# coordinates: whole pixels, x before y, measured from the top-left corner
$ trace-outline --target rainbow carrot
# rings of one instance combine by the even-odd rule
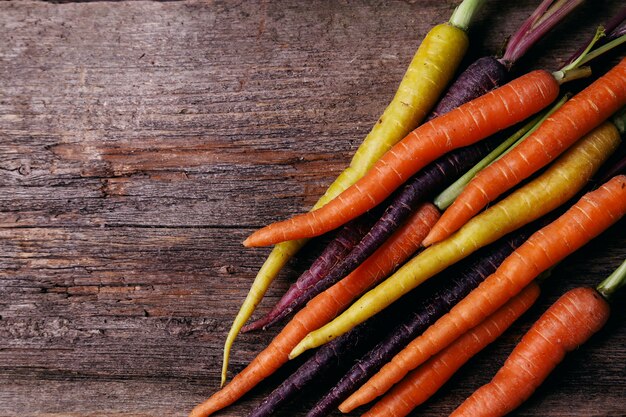
[[[620,219],[626,212],[626,176],[617,176],[596,190],[585,195],[570,209],[556,220],[533,235],[499,266],[497,271],[489,277],[446,315],[441,318],[422,335],[412,342],[378,373],[348,399],[344,404],[349,409],[366,403],[382,394],[412,370],[446,347],[468,330],[477,325],[505,303],[538,275],[569,255]]]
[[[579,191],[620,143],[619,133],[613,124],[607,122],[580,141],[565,154],[542,175],[470,221],[458,232],[443,242],[428,248],[402,267],[391,277],[366,294],[346,311],[325,326],[308,335],[299,344],[289,356],[294,357],[305,350],[318,346],[345,332],[383,309],[407,292],[455,262],[466,257],[477,249],[530,222],[560,206]]]
[[[314,206],[313,210],[320,208],[337,196],[363,176],[384,153],[416,127],[434,105],[442,92],[452,78],[468,47],[469,41],[466,33],[476,12],[483,5],[485,0],[464,0],[453,13],[448,23],[435,26],[425,37],[409,66],[393,99],[356,152],[348,168],[343,171]],[[222,386],[225,382],[231,348],[242,327],[249,319],[270,285],[283,267],[305,244],[307,240],[301,239],[281,243],[274,248],[259,271],[236,317],[225,341],[222,372]]]
[[[477,353],[494,341],[520,317],[538,298],[540,291],[539,286],[531,282],[526,288],[478,325],[470,330],[445,349],[408,375],[386,395],[369,411],[362,417],[403,417],[434,394],[456,371]]]
[[[517,345],[491,382],[478,389],[452,413],[452,417],[496,417],[503,416],[516,408],[529,397],[563,359],[568,352],[577,348],[603,327],[610,315],[610,307],[608,301],[616,291],[626,283],[626,260],[621,266],[595,289],[583,287],[570,290],[556,301],[537,321]]]
[[[293,218],[283,222],[275,223],[255,232],[244,241],[245,246],[261,246],[295,238],[311,237],[333,229],[365,212],[380,203],[411,176],[427,164],[444,154],[459,147],[468,146],[522,120],[544,108],[558,96],[559,84],[552,74],[542,70],[537,70],[522,76],[503,86],[417,128],[385,154],[364,177],[322,208]]]
[[[191,414],[192,417],[206,416],[231,404],[288,361],[288,352],[309,332],[320,327],[334,317],[356,297],[373,284],[384,278],[421,246],[422,240],[439,217],[439,211],[431,204],[423,204],[397,232],[380,248],[358,268],[347,277],[313,299],[299,312],[294,317],[272,341],[254,360],[227,385],[193,410]]]
[[[307,295],[303,294],[290,304],[285,303],[294,298],[286,294],[275,308],[265,317],[245,327],[244,331],[261,327],[266,328],[278,321],[310,299],[316,294],[347,274],[357,265],[365,259],[387,238],[410,212],[411,208],[422,200],[425,195],[444,180],[457,175],[457,170],[470,168],[465,165],[471,163],[469,158],[483,152],[486,146],[492,146],[482,141],[474,145],[460,149],[445,155],[426,167],[409,180],[401,192],[390,205],[380,220],[342,263],[340,267],[334,268],[325,280],[326,284],[317,286]],[[530,17],[524,23],[509,43],[502,59],[491,57],[484,57],[477,60],[458,76],[426,120],[430,121],[502,85],[508,77],[508,71],[528,50],[531,46],[539,40],[580,4],[583,0],[569,0],[553,5],[553,0],[544,0]],[[501,154],[508,146],[499,149],[496,156]],[[489,140],[494,143],[500,138],[494,137]],[[522,135],[529,129],[523,129]],[[436,205],[441,208],[440,204],[435,201]]]

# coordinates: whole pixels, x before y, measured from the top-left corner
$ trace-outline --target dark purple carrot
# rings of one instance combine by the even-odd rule
[[[421,333],[476,287],[488,276],[495,271],[501,262],[530,236],[537,224],[525,228],[503,240],[499,241],[475,255],[473,263],[463,262],[445,275],[452,277],[434,294],[425,300],[398,326],[379,343],[362,357],[341,379],[308,413],[306,417],[318,417],[325,416],[334,409],[355,390],[364,383],[408,343]]]
[[[287,291],[274,307],[263,317],[241,328],[243,333],[261,328],[265,329],[270,325],[290,314],[294,307],[290,305],[291,301],[298,297],[306,290],[328,274],[336,264],[348,255],[355,246],[363,237],[371,227],[374,217],[367,213],[348,223],[338,232],[336,236],[326,247],[319,257],[314,261],[309,269],[303,273]]]
[[[335,371],[339,367],[343,366],[345,371],[349,365],[349,362],[365,352],[373,346],[375,340],[383,335],[389,321],[399,319],[401,313],[406,310],[406,302],[385,313],[373,318],[363,323],[317,350],[315,354],[304,363],[279,386],[269,394],[259,406],[249,414],[249,417],[264,417],[271,416],[278,408],[291,400],[307,386],[322,379],[326,375]]]
[[[445,94],[440,100],[434,109],[426,119],[426,122],[447,113],[455,108],[500,86],[506,81],[508,72],[504,65],[496,59],[492,57],[482,57],[470,64],[456,79],[450,86]]]
[[[457,107],[502,85],[507,81],[509,71],[516,62],[537,42],[560,22],[563,18],[585,0],[568,0],[550,7],[555,0],[544,0],[513,36],[509,42],[503,56],[499,59],[491,56],[479,58],[457,77],[456,81],[452,84],[426,120],[427,121],[446,113]]]
[[[426,167],[409,180],[399,193],[395,196],[381,217],[356,246],[325,275],[318,275],[318,281],[312,285],[300,291],[288,291],[267,315],[244,328],[244,331],[251,330],[261,327],[265,329],[285,318],[291,313],[298,310],[315,296],[325,290],[350,273],[377,250],[397,229],[411,214],[420,203],[452,182],[494,148],[501,139],[497,136],[471,146],[459,149],[445,155]]]

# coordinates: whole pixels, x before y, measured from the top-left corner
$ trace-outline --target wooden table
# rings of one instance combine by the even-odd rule
[[[268,249],[244,250],[240,243],[251,231],[274,220],[307,210],[342,168],[391,97],[419,41],[433,24],[448,20],[454,1],[286,1],[105,2],[56,4],[22,1],[0,3],[0,416],[182,416],[217,389],[223,341],[233,319]],[[514,416],[626,416],[626,312],[622,295],[606,328],[566,361]],[[595,284],[625,257],[624,221],[562,264],[545,285],[542,300],[501,339],[472,360],[441,392],[419,410],[419,416],[446,415],[476,387],[487,381],[531,322],[566,289],[583,284]],[[555,68],[580,45],[581,40],[622,5],[618,1],[591,1],[520,65],[519,71],[540,66]],[[488,4],[473,31],[472,57],[499,52],[506,38],[539,1],[501,1]],[[233,351],[232,373],[240,371],[276,334],[275,330],[240,336]],[[314,244],[289,265],[269,292],[258,313],[266,311],[322,247]],[[287,373],[282,371],[219,415],[242,416],[260,401]],[[302,415],[323,389],[317,386],[279,415]]]

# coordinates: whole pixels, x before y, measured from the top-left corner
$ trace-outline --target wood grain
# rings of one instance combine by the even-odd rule
[[[222,345],[230,324],[268,250],[244,250],[240,243],[254,228],[308,209],[345,164],[388,101],[423,35],[433,24],[447,20],[455,2],[448,1],[283,1],[97,2],[0,2],[0,199],[0,416],[182,416],[218,388]],[[626,416],[626,314],[620,297],[608,326],[567,360],[530,401],[514,414],[518,416]],[[436,416],[448,413],[474,388],[487,381],[521,335],[546,306],[568,288],[596,283],[625,257],[624,221],[557,269],[547,283],[540,304],[499,341],[468,364],[436,397],[419,410],[419,415]],[[520,65],[519,71],[538,66],[553,68],[576,49],[593,27],[618,10],[620,1],[590,2]],[[474,30],[472,56],[499,51],[507,37],[537,1],[489,2]],[[233,351],[232,373],[240,371],[277,332],[273,331],[240,336]],[[290,264],[262,303],[259,313],[265,312],[321,248],[317,242]],[[294,367],[292,363],[220,416],[243,416]],[[325,387],[321,383],[279,414],[286,416],[302,415]]]

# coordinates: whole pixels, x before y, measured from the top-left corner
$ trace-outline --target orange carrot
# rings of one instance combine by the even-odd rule
[[[564,357],[566,353],[576,348],[587,340],[605,324],[610,314],[609,303],[594,288],[575,288],[558,299],[539,319],[526,334],[515,348],[491,382],[478,389],[452,413],[450,417],[494,417],[503,416],[517,407],[529,397]]]
[[[368,412],[362,417],[404,417],[417,406],[421,404],[429,398],[464,364],[472,357],[495,340],[537,300],[540,290],[537,284],[531,283],[519,294],[480,324],[466,333],[447,348],[432,358],[405,378],[397,385]]]
[[[612,114],[626,104],[626,59],[623,59],[619,64],[580,93],[567,102],[550,117],[529,137],[508,153],[477,174],[445,212],[424,242],[426,246],[444,239],[457,230],[490,202],[547,164],[560,154],[577,140],[607,119]]]
[[[479,323],[505,303],[538,275],[570,254],[614,223],[626,213],[626,176],[621,175],[613,178],[598,189],[587,194],[558,219],[534,234],[502,263],[498,269],[456,306],[398,354],[363,386],[344,402],[346,409],[352,409],[368,402],[381,395],[412,370],[446,347],[464,333]]]
[[[518,78],[503,86],[417,128],[387,152],[370,170],[366,175],[325,206],[305,214],[300,215],[283,222],[275,223],[257,231],[244,241],[244,246],[263,246],[287,240],[316,236],[333,229],[363,213],[381,202],[406,180],[420,169],[440,156],[456,148],[470,145],[522,120],[544,108],[557,97],[559,90],[559,83],[549,72],[537,70]]]
[[[434,205],[427,203],[421,206],[393,236],[360,266],[344,279],[314,298],[299,312],[255,359],[227,385],[193,410],[189,417],[205,417],[231,404],[288,361],[288,354],[308,333],[322,326],[334,317],[352,301],[369,287],[385,277],[419,248],[424,237],[439,217],[439,211]]]

